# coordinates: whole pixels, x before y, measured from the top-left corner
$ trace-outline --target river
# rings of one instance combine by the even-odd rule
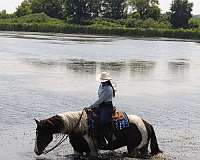
[[[134,39],[126,37],[110,37],[104,36],[52,34],[13,32],[0,32],[0,155],[1,159],[17,160],[48,159],[71,159],[72,149],[69,142],[65,142],[62,146],[51,153],[40,157],[36,156],[33,151],[36,125],[33,118],[44,119],[65,111],[77,111],[93,103],[97,98],[97,89],[99,84],[95,81],[96,75],[102,71],[107,71],[111,73],[113,77],[113,83],[117,91],[114,103],[119,109],[131,114],[139,115],[153,124],[158,140],[159,145],[167,159],[179,159],[183,160],[194,159],[199,159],[200,155],[200,61],[200,43],[192,42],[184,42],[177,40],[159,38],[157,39]],[[125,149],[120,149],[117,153],[125,151]]]

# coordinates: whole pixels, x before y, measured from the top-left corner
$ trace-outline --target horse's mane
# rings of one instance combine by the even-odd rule
[[[64,124],[61,117],[57,115],[50,118],[46,119],[40,121],[39,126],[43,128],[45,128],[53,132],[54,133],[60,133],[63,128],[64,128]]]

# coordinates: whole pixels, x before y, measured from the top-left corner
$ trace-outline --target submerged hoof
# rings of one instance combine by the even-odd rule
[[[164,152],[160,150],[157,151],[149,153],[151,154],[149,155],[154,156],[159,154],[162,154]]]
[[[99,156],[97,155],[89,155],[88,158],[88,160],[98,160],[99,158]]]
[[[132,158],[137,158],[138,157],[137,154],[133,153],[123,153],[124,158],[125,157]]]
[[[141,152],[137,151],[135,151],[130,153],[124,152],[123,155],[124,157],[133,158],[137,158],[148,159],[149,157],[149,155],[147,154],[141,154]]]

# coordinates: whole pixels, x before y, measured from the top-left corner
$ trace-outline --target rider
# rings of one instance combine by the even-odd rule
[[[109,130],[109,123],[112,117],[113,106],[112,101],[112,97],[115,97],[115,91],[113,86],[111,82],[112,78],[108,72],[103,72],[97,76],[97,81],[101,82],[98,90],[98,95],[99,97],[97,101],[92,105],[91,104],[91,108],[98,108],[99,113],[100,117],[100,129],[99,142],[99,146],[103,148],[104,147],[106,146],[105,139],[104,137]]]

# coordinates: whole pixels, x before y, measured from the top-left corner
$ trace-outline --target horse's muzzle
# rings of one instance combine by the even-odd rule
[[[35,154],[39,156],[40,154],[41,156],[42,152],[40,152],[35,148],[34,150]]]

